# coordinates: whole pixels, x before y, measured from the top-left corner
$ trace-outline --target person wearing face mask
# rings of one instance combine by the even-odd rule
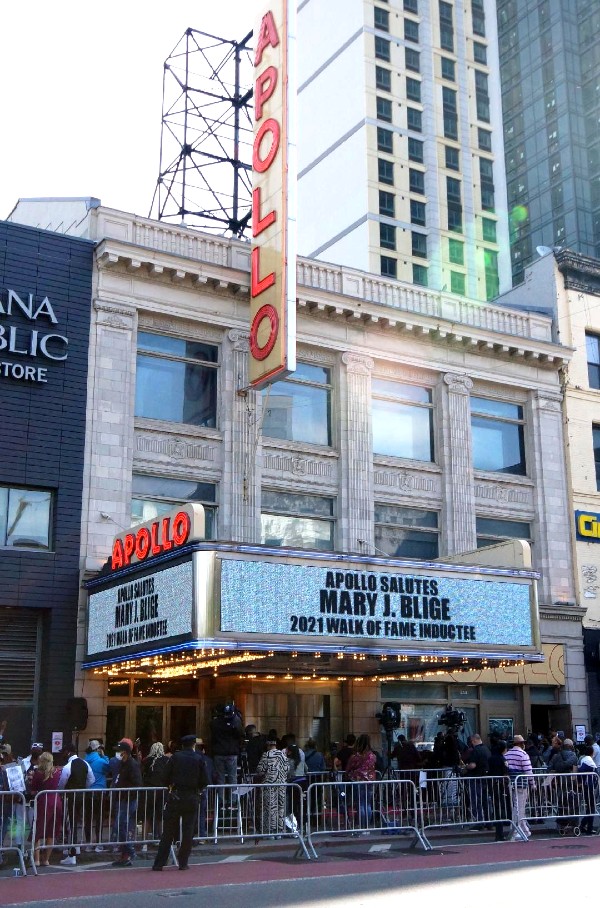
[[[117,746],[118,767],[116,776],[113,780],[112,787],[120,791],[116,799],[116,840],[119,844],[120,857],[111,864],[115,867],[131,867],[135,849],[129,840],[130,829],[134,826],[137,807],[137,792],[130,790],[142,787],[142,778],[139,762],[132,757],[132,746],[128,739],[122,739]]]

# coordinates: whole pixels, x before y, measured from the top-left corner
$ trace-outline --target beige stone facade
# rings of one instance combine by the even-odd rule
[[[477,547],[478,519],[521,522],[530,526],[534,567],[540,574],[538,589],[541,635],[548,661],[527,671],[494,670],[425,676],[420,682],[427,698],[428,683],[436,683],[432,703],[465,696],[479,725],[494,715],[512,715],[517,731],[546,723],[589,724],[579,602],[574,588],[567,478],[563,455],[562,376],[572,354],[570,337],[554,342],[551,318],[450,296],[347,268],[300,259],[297,266],[298,361],[330,370],[331,440],[326,445],[267,437],[263,432],[263,398],[247,386],[247,337],[249,302],[249,247],[243,242],[214,237],[100,207],[91,210],[78,228],[97,242],[89,369],[89,412],[82,537],[82,572],[89,578],[106,561],[114,534],[131,523],[132,475],[188,479],[216,485],[216,539],[253,543],[261,541],[261,502],[265,489],[332,499],[334,549],[341,553],[376,554],[376,505],[436,512],[440,557],[446,560]],[[326,718],[332,741],[352,730],[377,730],[376,709],[390,695],[385,684],[371,678],[342,680],[332,674],[316,682],[295,677],[255,678],[240,674],[200,678],[196,694],[180,702],[197,708],[197,729],[205,731],[211,705],[234,693],[248,720],[262,726],[295,724],[300,737],[312,733],[315,717]],[[140,331],[219,347],[217,425],[201,426],[135,417],[136,358]],[[374,381],[398,382],[431,392],[434,457],[428,461],[372,453],[372,389]],[[522,475],[473,469],[471,401],[476,397],[521,406],[526,469]],[[106,682],[78,669],[74,694],[86,697],[90,711],[90,736],[106,736],[107,707],[121,707],[130,732],[140,700],[129,681],[108,698]],[[79,667],[84,657],[86,595],[81,593]],[[171,726],[165,711],[164,737]]]

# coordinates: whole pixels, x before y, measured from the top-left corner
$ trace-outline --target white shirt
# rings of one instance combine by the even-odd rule
[[[600,769],[600,746],[595,741],[592,746],[593,752],[591,756],[597,769]]]
[[[69,759],[66,765],[62,770],[58,785],[61,790],[65,788],[71,774],[71,765],[74,760],[78,759],[77,755],[73,755]],[[87,774],[85,786],[86,788],[90,788],[94,783],[95,777],[90,765],[84,762],[87,768]]]

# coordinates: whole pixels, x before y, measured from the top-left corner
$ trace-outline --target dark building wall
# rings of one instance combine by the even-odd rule
[[[27,720],[27,709],[15,714],[5,736],[22,750],[31,733],[49,746],[51,731],[62,731],[68,741],[71,731],[66,726],[66,704],[73,693],[78,594],[82,493],[93,246],[92,242],[0,221],[0,385],[0,412],[3,416],[0,437],[0,485],[53,490],[52,537],[51,552],[1,547],[0,552],[0,624],[23,615],[23,610],[38,610],[42,626],[36,702],[33,706],[33,728],[20,728]],[[32,329],[41,335],[54,334],[68,338],[67,359],[58,362],[45,357],[39,348],[37,357],[9,351],[9,328],[17,329],[15,348],[26,350]],[[57,320],[56,325],[42,313],[33,321],[16,306],[7,314],[9,288],[25,300],[34,294],[34,311],[47,296]],[[27,380],[11,375],[4,363],[47,369],[45,382]],[[46,347],[54,356],[64,353],[65,343],[54,339]],[[7,699],[2,689],[0,663],[0,702]],[[10,678],[3,684],[8,690]]]

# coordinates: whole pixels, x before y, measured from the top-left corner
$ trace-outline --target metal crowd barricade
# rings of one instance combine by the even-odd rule
[[[223,840],[239,840],[242,844],[245,838],[252,838],[256,841],[263,839],[271,840],[287,837],[296,839],[305,857],[310,859],[305,840],[305,822],[304,793],[302,787],[295,783],[276,784],[260,783],[243,783],[231,785],[211,785],[206,790],[206,796],[202,795],[205,805],[203,810],[202,799],[198,816],[198,826],[195,841],[205,841],[208,837],[216,844]]]
[[[336,835],[390,835],[413,832],[413,843],[419,842],[426,851],[432,848],[422,831],[416,785],[411,781],[391,779],[366,782],[339,781],[314,783],[309,786],[307,794],[307,841],[314,856],[318,857],[314,842],[315,837],[330,837]]]
[[[537,773],[532,776],[518,776],[515,780],[515,795],[516,807],[525,821],[546,821],[555,826],[561,835],[580,835],[582,822],[585,817],[590,818],[592,829],[596,816],[600,815],[599,795],[600,791],[600,780],[596,771],[586,772],[556,773]]]
[[[474,827],[480,830],[485,825],[494,825],[500,833],[508,825],[517,837],[522,838],[513,817],[513,804],[512,791],[509,778],[505,776],[467,777],[459,776],[452,772],[447,771],[445,776],[428,777],[425,786],[420,788],[421,819],[423,834],[428,829],[446,827]]]
[[[42,865],[49,861],[54,850],[71,852],[92,851],[100,853],[118,850],[120,846],[147,845],[160,840],[164,802],[167,791],[163,788],[138,788],[126,789],[114,788],[110,789],[98,789],[47,791],[39,792],[34,799],[32,833],[31,864],[33,871],[37,874],[38,857]]]
[[[27,850],[27,842],[30,830],[30,824],[28,820],[29,809],[24,794],[19,792],[0,792],[0,854],[16,852],[21,874],[26,875],[25,857]]]

